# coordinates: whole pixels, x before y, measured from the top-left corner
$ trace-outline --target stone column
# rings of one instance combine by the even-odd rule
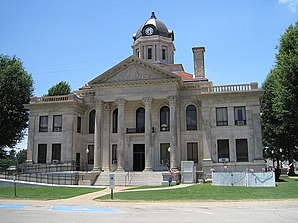
[[[125,119],[124,121],[125,115],[124,111],[126,100],[122,98],[118,99],[117,98],[116,102],[118,106],[118,146],[117,151],[118,149],[117,165],[118,163],[117,171],[124,171],[124,159],[125,141]]]
[[[171,168],[174,170],[178,170],[177,159],[177,97],[173,96],[169,96],[168,99],[170,106],[170,160]]]
[[[111,130],[110,115],[110,104],[108,103],[104,103],[103,105],[104,113],[103,117],[104,116],[102,128],[103,129],[102,136],[103,134],[102,143],[102,169],[103,171],[107,172],[110,170],[109,165],[111,161],[110,158],[110,134]]]
[[[29,123],[28,134],[27,151],[27,158],[26,163],[33,163],[38,161],[34,158],[34,154],[35,154],[39,153],[36,151],[38,150],[37,147],[34,151],[34,144],[35,126],[35,116],[33,116],[29,115]]]
[[[153,163],[152,156],[152,118],[151,111],[153,98],[149,97],[145,98],[144,97],[143,101],[145,105],[145,171],[152,171],[152,161]]]
[[[102,116],[102,104],[103,104],[101,100],[97,100],[96,103],[95,123],[94,144],[94,164],[93,171],[100,171],[101,169],[101,159],[100,155],[101,151],[101,131],[102,125],[101,127],[102,121],[101,122]]]
[[[252,120],[253,132],[254,150],[254,161],[257,162],[262,162],[264,161],[263,156],[262,143],[261,124],[260,108],[257,104],[257,106],[252,107]]]

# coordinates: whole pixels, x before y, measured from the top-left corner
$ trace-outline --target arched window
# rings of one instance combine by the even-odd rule
[[[141,107],[137,109],[136,114],[136,132],[145,132],[145,109]]]
[[[118,109],[116,108],[113,112],[113,116],[112,131],[113,133],[117,133],[118,131]]]
[[[187,105],[186,112],[186,124],[187,130],[197,130],[197,111],[195,106],[193,105],[189,105],[188,107]]]
[[[91,110],[89,114],[89,133],[92,134],[94,133],[95,129],[95,110]]]
[[[160,131],[169,131],[170,127],[170,111],[169,107],[165,106],[160,109]]]

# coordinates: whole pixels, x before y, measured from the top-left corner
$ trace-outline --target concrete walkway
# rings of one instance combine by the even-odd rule
[[[95,199],[102,196],[110,194],[110,192],[111,192],[109,187],[106,188],[106,189],[98,191],[99,192],[90,193],[74,197],[66,199],[59,200],[55,200],[55,202],[57,202],[61,204],[65,204],[64,203],[69,205],[72,204],[78,205],[79,204],[84,204],[96,202],[98,202],[93,199]],[[123,192],[144,191],[163,190],[168,190],[182,188],[191,186],[193,184],[181,184],[177,185],[168,187],[152,188],[129,190],[126,189],[136,188],[135,187],[115,186],[114,193]]]

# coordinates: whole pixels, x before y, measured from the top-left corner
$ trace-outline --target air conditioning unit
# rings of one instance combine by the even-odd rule
[[[117,160],[112,160],[112,164],[117,164]]]
[[[229,162],[229,158],[219,158],[218,162],[219,161],[221,163]]]
[[[52,130],[55,132],[60,132],[61,130],[61,128],[59,127],[57,127]]]
[[[239,126],[243,126],[245,123],[245,121],[237,121],[237,125]]]
[[[59,160],[52,160],[52,164],[59,164]]]

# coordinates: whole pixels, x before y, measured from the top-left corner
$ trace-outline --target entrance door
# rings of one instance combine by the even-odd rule
[[[133,171],[143,171],[145,167],[145,145],[143,144],[134,144],[133,147]]]

